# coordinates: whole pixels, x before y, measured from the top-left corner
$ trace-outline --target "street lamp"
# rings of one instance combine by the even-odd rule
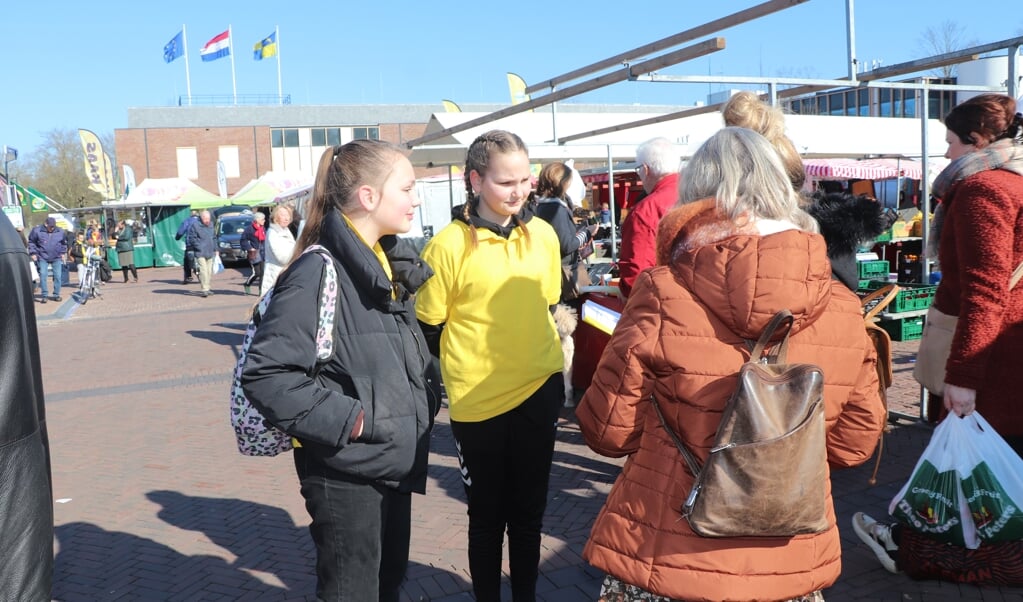
[[[10,147],[4,144],[3,149],[4,177],[5,181],[9,184],[8,168],[8,164],[13,161],[17,160],[18,156],[18,152],[16,148]]]

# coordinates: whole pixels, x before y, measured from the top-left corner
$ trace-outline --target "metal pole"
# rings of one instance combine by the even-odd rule
[[[930,216],[929,165],[929,139],[928,132],[929,110],[929,101],[928,80],[924,77],[921,92],[924,99],[920,110],[922,155],[920,194],[921,194],[920,207],[922,212],[921,255],[921,279],[924,284],[929,283],[930,267],[930,259],[928,255],[928,250],[930,234]],[[920,420],[925,422],[929,420],[928,411],[928,391],[921,385],[919,402],[920,406],[919,414]]]
[[[1017,63],[1019,46],[1015,45],[1008,48],[1008,68],[1007,91],[1007,95],[1014,99],[1017,97],[1018,79],[1018,74]]]
[[[613,177],[614,179],[613,157],[611,144],[607,144],[608,164],[608,176],[609,202],[611,225],[610,229],[611,251],[612,264],[617,262],[617,249],[615,227],[615,205],[614,184]]]
[[[233,41],[233,34],[231,26],[229,24],[228,36],[229,52],[231,63],[233,98],[233,104],[237,106],[237,93],[235,73],[235,63]]]
[[[855,50],[854,2],[855,0],[846,0],[846,4],[848,59],[848,67],[849,79],[854,82],[857,80],[857,62]]]
[[[281,77],[281,45],[279,31],[279,26],[275,26],[275,48],[277,59],[277,76],[278,90],[279,104],[283,104],[282,82]]]
[[[551,103],[552,113],[552,136],[554,144],[558,144],[557,127],[556,122],[557,108],[556,110],[557,103],[556,101]],[[551,91],[552,95],[555,91],[555,87],[551,86]]]
[[[190,83],[190,76],[189,69],[187,35],[186,27],[183,23],[182,30],[182,42],[184,46],[184,53],[186,72],[186,87],[188,98],[188,104],[192,105],[192,99]]]

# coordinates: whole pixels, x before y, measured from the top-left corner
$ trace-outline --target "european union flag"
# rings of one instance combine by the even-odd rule
[[[164,47],[164,58],[165,62],[169,63],[173,61],[177,58],[183,56],[184,52],[183,31],[179,31],[179,33],[170,40]]]
[[[254,45],[254,60],[260,61],[265,58],[271,58],[277,55],[276,30],[275,32],[264,38]]]

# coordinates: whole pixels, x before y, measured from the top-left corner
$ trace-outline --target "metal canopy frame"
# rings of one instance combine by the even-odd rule
[[[769,91],[760,95],[773,105],[781,98],[789,98],[819,91],[840,88],[879,88],[919,90],[926,99],[930,90],[973,91],[1002,91],[1001,87],[934,84],[925,79],[919,82],[891,82],[882,80],[973,60],[983,54],[1006,50],[1008,55],[1007,95],[1016,98],[1019,86],[1016,59],[1023,42],[1022,36],[857,73],[855,51],[854,0],[846,0],[846,16],[848,52],[848,76],[830,79],[699,76],[673,76],[655,74],[657,69],[678,64],[725,48],[725,38],[715,38],[632,65],[628,62],[682,43],[804,3],[810,0],[769,0],[755,6],[526,87],[526,94],[549,88],[551,93],[418,138],[405,143],[411,148],[512,115],[550,104],[555,122],[553,143],[557,145],[595,136],[717,111],[723,103],[696,107],[655,117],[569,135],[558,139],[556,131],[556,102],[621,81],[642,81],[656,83],[724,83],[765,84]],[[920,102],[919,106],[921,127],[921,208],[923,215],[923,244],[925,249],[929,242],[930,202],[928,168],[928,140],[929,102]],[[623,68],[579,83],[557,91],[557,85],[624,63]],[[608,180],[613,182],[614,166],[611,145],[607,145]],[[930,272],[929,260],[922,263],[922,275],[926,279]],[[794,86],[779,91],[779,86]],[[614,205],[613,190],[610,202]]]

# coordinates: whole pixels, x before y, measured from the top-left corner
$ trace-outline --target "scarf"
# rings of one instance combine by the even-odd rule
[[[256,238],[260,243],[265,242],[266,238],[266,233],[263,225],[257,222],[253,222],[253,226],[254,234]]]
[[[940,238],[947,209],[947,201],[946,196],[953,185],[968,177],[984,171],[1002,169],[1023,176],[1023,146],[1017,145],[1013,139],[1006,138],[994,142],[984,148],[964,155],[949,164],[935,179],[932,185],[932,195],[941,200],[935,210],[928,243],[928,255],[932,258],[937,258]]]

